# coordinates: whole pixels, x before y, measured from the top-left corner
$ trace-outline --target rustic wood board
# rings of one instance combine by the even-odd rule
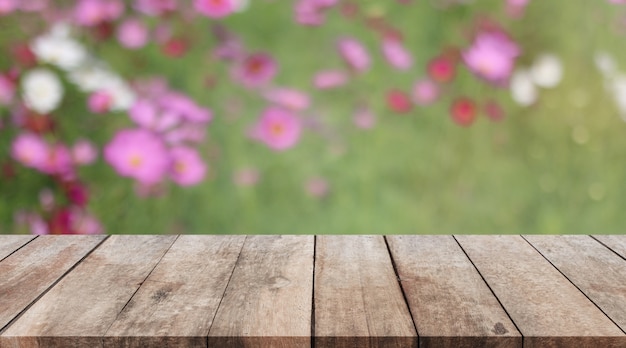
[[[606,246],[618,254],[623,258],[626,259],[626,236],[614,235],[594,235],[593,238],[599,241]]]
[[[34,304],[0,336],[0,346],[4,345],[12,347],[96,347],[102,345],[102,337],[124,307],[176,238],[176,236],[119,236],[110,237]]]
[[[27,235],[7,235],[2,237],[0,244],[0,261],[2,260],[21,247],[35,238],[37,236]]]
[[[60,236],[42,236],[23,247],[0,263],[0,297],[2,305],[0,307],[0,331],[4,327],[49,288],[60,278],[103,240],[104,236],[78,236],[74,237]]]
[[[248,236],[245,242],[222,301],[209,332],[208,347],[282,347],[289,348],[310,347],[313,276],[314,236]]]
[[[522,337],[480,275],[452,236],[442,236],[414,235],[412,236],[390,236],[386,238],[419,335],[420,347],[486,347],[522,347]]]
[[[529,235],[524,237],[528,241],[590,299],[624,331],[626,327],[626,261],[604,246],[588,236],[578,236],[574,235],[554,236]]]
[[[206,347],[208,333],[212,322],[242,248],[245,236],[190,236],[179,237],[119,316],[108,331],[104,340],[104,347],[162,347],[167,343],[167,347]]]
[[[315,310],[314,336],[315,334],[315,347],[417,347],[417,334],[406,303],[397,280],[383,236],[318,236],[316,243],[315,287],[314,292]]]
[[[525,240],[520,236],[488,235],[490,236],[455,236],[458,241],[500,301],[524,337],[524,347],[626,347],[626,335],[571,283]]]

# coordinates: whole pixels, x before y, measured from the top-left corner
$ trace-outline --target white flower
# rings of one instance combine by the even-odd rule
[[[64,93],[63,87],[57,75],[48,69],[38,68],[25,73],[21,80],[22,92],[22,96],[25,104],[28,108],[41,114],[45,114],[50,112],[57,108],[60,103]]]
[[[563,71],[562,65],[560,59],[556,56],[552,54],[543,54],[536,58],[535,61],[530,69],[530,76],[533,82],[538,86],[546,88],[551,88],[557,86],[562,79]]]
[[[31,49],[39,61],[54,65],[66,71],[74,69],[81,65],[88,57],[88,54],[83,45],[69,36],[70,32],[69,26],[63,24],[59,24],[52,28],[50,32],[33,40],[30,45]]]
[[[529,73],[525,70],[517,70],[512,76],[510,83],[511,93],[513,100],[517,103],[522,106],[528,106],[532,104],[536,101],[537,97],[537,91],[535,86],[533,83]]]
[[[238,12],[243,12],[248,9],[249,5],[249,0],[235,0],[235,11]]]
[[[594,61],[596,66],[601,73],[607,78],[611,77],[615,73],[617,69],[616,64],[612,56],[606,52],[600,51],[594,55]]]

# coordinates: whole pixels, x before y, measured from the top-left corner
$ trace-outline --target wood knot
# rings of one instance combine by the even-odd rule
[[[166,289],[159,289],[151,296],[152,300],[156,302],[160,302],[166,299],[169,295],[170,290]]]
[[[284,277],[280,276],[275,276],[268,279],[268,284],[270,288],[275,289],[281,288],[286,286],[290,284],[290,280]]]
[[[501,322],[497,322],[492,330],[492,332],[498,335],[502,335],[508,333],[508,331]]]

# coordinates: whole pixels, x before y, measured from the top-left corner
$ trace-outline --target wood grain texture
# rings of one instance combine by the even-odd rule
[[[209,333],[208,347],[280,347],[288,348],[311,347],[312,278],[313,270],[314,236],[248,236]]]
[[[37,236],[27,235],[7,235],[1,236],[0,243],[0,261],[7,257],[16,250],[35,238]]]
[[[315,290],[315,347],[417,347],[417,335],[406,303],[397,280],[383,236],[318,236],[316,246]]]
[[[102,345],[102,337],[124,307],[173,242],[177,236],[119,236],[110,237],[42,297],[0,336],[0,345],[11,347],[95,347]]]
[[[623,258],[626,259],[626,235],[594,235],[593,238],[597,240],[618,254]]]
[[[206,347],[208,333],[244,242],[246,236],[180,236],[147,279],[105,335],[104,347]]]
[[[588,236],[578,236],[572,235],[552,236],[529,235],[524,237],[529,242],[573,283],[624,331],[626,327],[626,261],[604,246]]]
[[[78,236],[74,237],[62,236],[41,236],[0,262],[0,330],[4,327],[49,288],[60,278],[103,240],[104,236]]]
[[[502,307],[452,236],[390,236],[386,237],[394,261],[420,338],[420,347],[439,347],[443,348],[468,347],[522,347],[522,338]]]
[[[491,235],[487,236],[455,236],[524,336],[524,347],[626,347],[626,337],[623,332],[540,254],[520,236],[508,236]]]

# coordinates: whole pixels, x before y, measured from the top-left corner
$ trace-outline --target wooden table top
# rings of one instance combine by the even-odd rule
[[[390,347],[626,347],[626,236],[541,236],[537,235],[433,236],[424,235],[408,236],[193,236],[12,236],[0,236],[0,347]]]

